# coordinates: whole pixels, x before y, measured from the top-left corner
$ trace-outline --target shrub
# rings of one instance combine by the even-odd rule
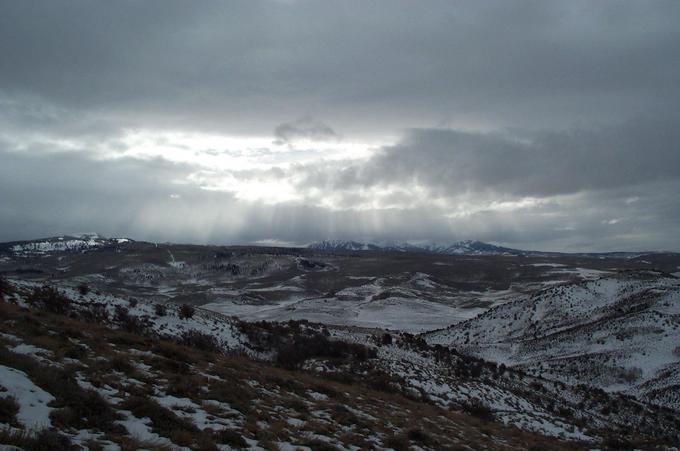
[[[544,389],[543,385],[540,382],[536,381],[532,381],[529,385],[530,388],[535,391],[543,391]]]
[[[325,441],[319,439],[309,438],[302,441],[300,444],[311,449],[315,451],[338,451],[339,448]]]
[[[472,378],[478,378],[481,376],[482,372],[482,366],[479,364],[472,364],[469,369],[469,373]]]
[[[80,360],[86,357],[88,350],[85,346],[79,344],[72,346],[64,353],[64,357]]]
[[[188,375],[172,375],[168,377],[168,381],[166,385],[166,392],[171,395],[183,398],[190,398],[200,396],[200,385],[196,380],[196,379]]]
[[[495,415],[491,409],[486,405],[476,398],[462,404],[462,410],[467,413],[478,418],[482,419],[486,421],[492,421],[495,419]]]
[[[162,341],[158,341],[152,348],[152,352],[153,352],[168,359],[173,361],[191,363],[195,363],[195,359],[193,358],[186,352],[187,350],[181,347],[174,344]]]
[[[221,348],[219,342],[214,336],[194,330],[190,330],[183,333],[180,338],[180,344],[196,348],[201,350],[211,352],[219,352]]]
[[[13,288],[4,278],[0,277],[0,300],[4,300],[4,296],[11,294],[13,292]]]
[[[293,340],[284,345],[279,348],[276,359],[277,363],[284,367],[291,368],[299,367],[306,360],[312,358],[333,358],[337,359],[346,358],[352,358],[358,361],[363,361],[369,358],[375,358],[377,354],[376,350],[361,344],[355,343],[350,343],[342,341],[330,340],[325,335],[318,333],[311,336],[305,336],[299,335],[294,337]]]
[[[63,314],[67,312],[70,308],[71,300],[54,288],[47,286],[37,288],[28,296],[27,301],[30,304],[54,313]]]
[[[85,319],[95,323],[103,323],[109,320],[109,313],[105,305],[99,304],[91,304],[85,309],[81,311],[81,316]]]
[[[84,296],[88,294],[90,290],[88,286],[87,285],[83,283],[83,284],[78,285],[77,289],[80,294]]]
[[[59,404],[65,406],[51,412],[50,417],[56,425],[68,428],[71,427],[76,429],[91,428],[100,429],[104,431],[120,431],[122,427],[114,422],[120,418],[120,415],[96,392],[92,390],[83,390],[78,385],[74,386],[69,382],[69,386],[64,392],[59,394]]]
[[[180,306],[178,314],[180,319],[190,319],[194,316],[195,312],[195,308],[192,306],[188,304],[184,304]]]
[[[380,369],[376,369],[371,371],[362,378],[365,383],[370,387],[376,390],[387,392],[398,392],[401,386],[400,381],[394,376]]]
[[[166,315],[166,307],[164,304],[158,303],[154,305],[155,314],[158,316],[162,316],[161,317]]]
[[[206,433],[202,433],[196,438],[196,442],[192,447],[193,450],[198,451],[221,451],[216,445],[210,434]]]
[[[213,436],[217,443],[230,445],[234,447],[240,448],[244,448],[248,446],[248,443],[244,439],[239,432],[233,430],[227,429],[215,432]]]
[[[138,301],[136,298],[132,298],[132,297],[128,299],[128,303],[131,308],[137,307]]]
[[[20,406],[14,396],[10,396],[6,397],[0,398],[0,423],[4,423],[17,426],[17,422],[16,415],[19,411]]]
[[[146,322],[142,320],[137,316],[129,314],[129,310],[121,305],[115,305],[115,313],[114,320],[119,323],[120,327],[124,330],[134,333],[141,333],[145,330],[146,326]]]
[[[621,370],[620,378],[624,381],[628,383],[634,382],[642,377],[643,372],[641,368],[637,367],[632,367],[630,368],[625,368]]]
[[[73,445],[68,437],[53,431],[47,430],[41,430],[34,434],[27,431],[5,428],[7,429],[0,429],[0,443],[7,445],[11,445],[23,449],[34,451],[70,451]]]
[[[148,397],[133,396],[122,402],[121,408],[132,411],[135,416],[139,418],[148,417],[152,422],[152,430],[160,435],[169,437],[179,445],[187,445],[186,441],[187,435],[190,442],[190,437],[197,433],[198,429],[190,422],[179,417],[173,412]]]
[[[408,451],[410,448],[407,439],[402,435],[393,435],[386,438],[383,442],[383,447],[390,448],[396,451]]]
[[[114,355],[109,361],[109,365],[112,370],[127,374],[132,372],[134,368],[130,362],[127,358],[120,355]]]
[[[423,445],[427,445],[431,442],[431,438],[427,433],[420,429],[412,429],[407,432],[407,436],[409,440]]]
[[[392,336],[390,333],[385,333],[382,337],[382,344],[385,345],[391,345],[393,341]]]
[[[334,404],[330,406],[331,414],[335,422],[343,426],[353,426],[351,425],[362,427],[364,424],[359,418],[342,404]]]
[[[163,370],[163,372],[169,372],[179,374],[189,374],[191,370],[191,366],[185,361],[163,358],[154,359],[154,366]]]
[[[636,449],[632,442],[627,438],[619,436],[610,436],[605,437],[602,443],[606,449],[619,450],[623,450]]]

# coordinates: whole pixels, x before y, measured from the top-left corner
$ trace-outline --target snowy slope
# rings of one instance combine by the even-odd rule
[[[60,315],[23,309],[0,301],[4,330],[0,337],[0,399],[4,404],[0,421],[0,449],[52,450],[71,449],[101,449],[224,450],[401,449],[405,446],[411,449],[435,450],[455,446],[479,449],[519,449],[527,442],[540,444],[542,449],[569,450],[583,446],[479,421],[471,416],[359,383],[342,384],[308,372],[286,370],[239,356],[175,345],[169,341],[128,332],[123,333],[102,325]],[[27,349],[40,347],[51,356],[48,362],[11,351],[18,343]],[[36,330],[28,330],[26,323],[40,325]]]
[[[461,351],[526,370],[531,373],[573,384],[584,382],[611,392],[620,392],[633,395],[643,400],[678,409],[680,405],[680,302],[680,280],[667,274],[651,272],[625,272],[617,275],[583,282],[552,287],[526,297],[495,307],[473,319],[424,335],[428,343],[453,347]]]
[[[448,410],[460,412],[477,403],[489,409],[491,415],[500,422],[544,435],[573,440],[596,440],[609,431],[619,433],[631,425],[646,436],[664,436],[673,429],[672,420],[659,421],[659,411],[652,406],[642,405],[633,400],[605,394],[594,396],[592,389],[550,380],[519,370],[510,370],[434,346],[428,346],[422,338],[405,333],[391,335],[388,341],[374,331],[363,331],[353,327],[327,327],[306,323],[291,326],[287,323],[245,323],[223,315],[199,309],[189,318],[181,316],[179,307],[168,303],[164,312],[158,312],[157,303],[94,292],[83,293],[68,284],[61,284],[59,292],[71,299],[69,316],[123,330],[182,343],[187,334],[196,333],[215,338],[218,349],[225,353],[245,355],[260,361],[277,360],[276,342],[295,327],[306,333],[327,330],[331,339],[371,346],[377,351],[375,357],[365,360],[309,359],[303,368],[320,375],[337,374],[338,381],[353,378],[358,383],[376,384],[382,390],[391,388],[419,400],[425,400]],[[166,390],[157,390],[154,384],[152,399],[166,407],[179,406],[188,410],[179,409],[176,414],[191,420],[199,427],[221,428],[225,423],[204,416],[207,408]],[[27,342],[22,342],[4,333],[0,338],[12,342],[7,345],[11,352],[28,355],[45,364],[62,355]],[[31,291],[40,285],[34,282],[12,278],[14,292],[7,300],[31,311],[40,308],[40,304],[29,302]],[[146,420],[126,410],[120,410],[126,416],[118,422],[131,432],[153,440],[158,438]],[[85,389],[94,389],[113,404],[121,404],[124,399],[112,383],[94,388],[88,379],[79,378],[79,384]],[[150,362],[140,358],[152,355],[145,350],[134,365],[138,374],[148,374]],[[414,277],[413,283],[430,284],[436,283],[420,274]],[[603,415],[602,411],[612,405],[618,405],[616,414]],[[119,380],[120,374],[114,373],[111,380]],[[347,296],[356,296],[357,292],[349,291]]]
[[[132,241],[126,238],[105,238],[95,234],[84,234],[76,236],[63,236],[27,241],[6,243],[2,243],[1,247],[8,251],[14,256],[21,257],[37,256],[61,252],[85,252],[89,250],[110,246],[120,245]]]
[[[528,252],[496,246],[478,241],[466,240],[448,244],[437,244],[433,243],[423,244],[416,244],[405,242],[398,242],[376,243],[351,241],[337,240],[328,240],[310,244],[308,248],[316,250],[335,251],[364,251],[368,250],[375,251],[412,252],[418,252],[449,255],[524,255]]]
[[[442,255],[515,256],[538,257],[562,257],[566,256],[596,258],[619,258],[632,259],[647,255],[677,255],[672,253],[654,252],[613,252],[595,253],[585,252],[570,253],[538,251],[517,249],[494,245],[476,240],[464,240],[451,243],[388,242],[363,242],[348,240],[326,240],[318,242],[308,244],[308,249],[337,252],[362,251],[415,252]]]

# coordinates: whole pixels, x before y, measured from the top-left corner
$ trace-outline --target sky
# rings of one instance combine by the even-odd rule
[[[302,245],[324,239],[429,242],[475,239],[518,248],[561,251],[680,250],[680,1],[574,0],[422,1],[392,0],[327,2],[302,0],[185,1],[0,0],[0,242],[87,232],[144,240],[194,243]]]

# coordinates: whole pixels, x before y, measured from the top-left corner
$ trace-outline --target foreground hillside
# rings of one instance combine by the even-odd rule
[[[574,387],[427,344],[411,334],[377,334],[356,329],[333,328],[302,322],[276,323],[248,323],[185,305],[160,304],[94,293],[83,287],[54,289],[30,283],[3,282],[1,354],[6,432],[3,441],[34,449],[30,438],[21,431],[51,427],[74,442],[97,450],[90,441],[119,444],[127,450],[140,446],[165,447],[186,446],[196,449],[215,449],[212,444],[270,449],[289,449],[294,444],[314,448],[405,448],[409,444],[436,449],[465,443],[473,449],[533,448],[538,449],[579,448],[585,442],[616,446],[637,442],[652,446],[675,441],[678,427],[675,413],[625,397],[596,393],[586,387]],[[108,418],[104,424],[88,416]],[[605,412],[615,406],[617,412]]]
[[[25,449],[70,449],[74,446],[89,449],[268,449],[358,449],[383,448],[404,449],[413,446],[423,449],[577,449],[579,444],[559,441],[498,424],[487,419],[448,409],[396,392],[378,380],[320,377],[308,371],[290,370],[229,353],[220,345],[201,341],[198,335],[182,344],[156,334],[126,331],[101,325],[72,309],[67,315],[34,308],[27,309],[10,302],[0,302],[1,323],[0,352],[0,443],[17,445]],[[54,310],[54,305],[47,301],[46,309]]]

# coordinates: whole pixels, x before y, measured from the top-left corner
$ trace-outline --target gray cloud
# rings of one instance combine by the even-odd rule
[[[340,191],[379,185],[422,186],[437,196],[454,197],[468,193],[488,193],[498,199],[525,196],[542,197],[640,184],[680,178],[680,129],[676,123],[664,120],[641,118],[618,125],[582,130],[555,131],[515,134],[507,132],[476,133],[447,129],[414,129],[398,144],[384,148],[366,163],[338,163],[303,166],[296,169],[303,174],[301,186],[316,186],[335,191]]]
[[[301,139],[316,141],[338,140],[340,137],[330,126],[320,121],[309,116],[305,116],[290,122],[283,123],[275,128],[274,132],[277,144],[290,144]]]
[[[679,28],[680,2],[522,0],[510,3],[500,0],[457,2],[433,0],[426,6],[407,0],[341,3],[257,0],[207,1],[197,5],[181,0],[100,2],[27,0],[0,4],[0,241],[86,230],[145,239],[202,242],[240,242],[274,240],[302,243],[325,238],[441,240],[476,238],[524,248],[583,250],[680,248],[677,226],[680,222],[680,149]],[[272,204],[243,201],[238,192],[201,190],[195,180],[218,185],[224,179],[260,189],[292,188],[295,200]],[[155,146],[159,155],[185,151],[205,163],[179,164],[163,159],[121,158],[131,145],[124,140],[129,131],[153,132],[135,146]],[[325,161],[321,141],[390,143],[363,160]],[[233,141],[196,148],[161,134],[165,131],[255,137],[258,143],[242,149]],[[244,164],[209,166],[220,158]],[[296,141],[306,141],[307,149],[295,148]],[[273,138],[280,146],[260,145]]]
[[[675,193],[680,192],[680,183],[677,179],[582,193],[507,211],[488,209],[452,218],[444,208],[424,207],[332,211],[318,206],[289,203],[270,205],[240,201],[228,193],[205,191],[181,181],[196,168],[172,164],[161,160],[149,161],[122,159],[111,161],[94,161],[84,153],[56,154],[38,156],[2,151],[0,155],[0,188],[4,199],[0,206],[0,241],[86,231],[158,241],[232,243],[278,240],[301,244],[328,237],[362,239],[431,240],[442,241],[473,238],[526,248],[565,250],[611,250],[680,249],[677,225],[680,221],[680,204]]]
[[[465,2],[432,1],[427,7],[408,1],[371,2],[351,1],[338,5],[323,2],[209,1],[196,7],[183,1],[113,2],[28,1],[3,3],[0,18],[0,51],[3,56],[0,89],[12,96],[27,92],[57,107],[99,112],[120,123],[268,133],[286,117],[294,117],[314,112],[348,133],[384,133],[407,127],[449,124],[557,127],[585,121],[618,121],[630,115],[660,112],[676,116],[680,96],[676,82],[680,67],[676,52],[680,37],[677,21],[680,5],[673,0],[642,3],[631,1],[501,1]]]

